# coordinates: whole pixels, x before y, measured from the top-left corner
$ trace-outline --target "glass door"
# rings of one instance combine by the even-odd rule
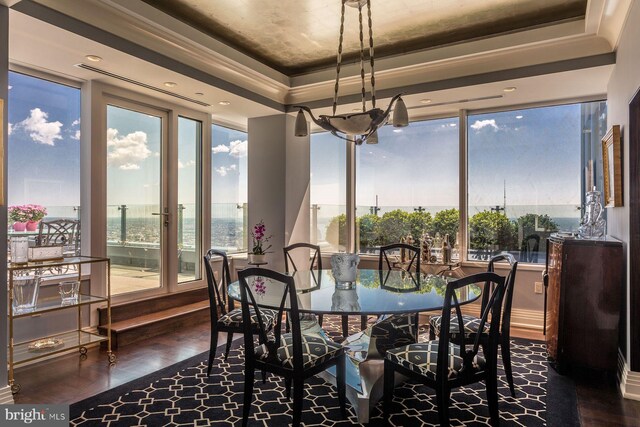
[[[167,115],[163,112],[118,102],[118,105],[107,105],[107,253],[112,262],[111,274],[112,295],[159,290],[166,282],[164,246],[170,218],[166,200],[166,161]]]

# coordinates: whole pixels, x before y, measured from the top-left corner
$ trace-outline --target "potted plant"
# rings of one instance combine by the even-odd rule
[[[9,220],[14,222],[13,227],[14,231],[36,231],[40,220],[46,216],[47,212],[46,208],[40,205],[26,204],[28,205],[11,206],[8,208]]]
[[[265,237],[266,227],[263,220],[262,220],[254,226],[250,234],[251,234],[253,245],[251,252],[248,253],[248,259],[249,263],[254,264],[266,264],[266,252],[271,246],[264,247],[264,244],[266,244],[272,236]]]

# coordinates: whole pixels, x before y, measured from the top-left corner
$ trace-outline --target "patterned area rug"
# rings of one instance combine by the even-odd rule
[[[241,423],[244,378],[243,371],[244,352],[241,340],[235,340],[228,361],[224,361],[219,347],[211,378],[206,377],[207,352],[77,403],[71,406],[71,425],[78,426],[106,425],[111,426],[153,426],[170,425],[193,426],[233,426]],[[499,402],[501,426],[544,426],[546,415],[547,362],[543,343],[516,339],[512,341],[512,361],[517,398],[511,397],[499,362]],[[394,426],[438,426],[434,391],[420,384],[410,382],[395,388],[391,421]],[[305,426],[347,426],[358,425],[355,413],[350,408],[348,419],[341,419],[335,387],[314,376],[305,385],[305,401],[302,421]],[[249,426],[285,426],[291,423],[292,403],[284,397],[283,383],[279,377],[268,376],[264,385],[257,374],[254,390],[254,398]],[[452,391],[450,409],[451,425],[488,425],[488,412],[484,384],[480,383]],[[339,337],[339,317],[326,316],[324,327],[335,337]],[[381,425],[381,403],[372,412],[371,426]],[[355,333],[359,319],[353,317],[350,327]],[[421,341],[428,336],[423,333]]]

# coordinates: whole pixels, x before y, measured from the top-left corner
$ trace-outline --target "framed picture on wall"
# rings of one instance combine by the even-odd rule
[[[620,125],[613,125],[602,140],[603,173],[604,183],[604,202],[606,207],[618,207],[623,206],[622,171],[622,157],[620,131]]]

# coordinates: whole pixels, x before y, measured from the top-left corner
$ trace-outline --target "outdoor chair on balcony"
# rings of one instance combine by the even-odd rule
[[[210,345],[207,372],[207,376],[210,376],[217,346],[219,332],[227,332],[227,340],[225,354],[225,361],[228,357],[234,333],[243,333],[243,321],[241,309],[234,309],[233,301],[228,298],[227,289],[230,282],[230,271],[226,252],[212,249],[204,256],[204,261],[207,280],[210,309],[211,328]],[[254,312],[251,316],[251,326],[257,335],[259,323],[268,331],[272,329],[275,322],[276,310],[261,309],[260,314],[260,321]],[[212,259],[217,256],[222,258],[221,279],[218,286],[211,264]]]
[[[502,309],[502,321],[498,336],[501,349],[502,359],[505,372],[512,396],[515,397],[515,390],[512,371],[510,348],[510,324],[513,293],[518,263],[512,255],[508,253],[504,253],[492,257],[489,263],[487,271],[492,273],[495,267],[495,263],[502,261],[508,262],[510,267],[510,271],[506,279],[504,302]],[[462,322],[464,336],[460,335],[460,329],[457,323],[450,324],[450,333],[452,342],[459,344],[462,342],[469,343],[473,343],[478,335],[478,331],[482,331],[481,335],[483,339],[488,339],[489,330],[486,324],[484,329],[480,329],[481,318],[469,315],[462,315]],[[437,335],[441,334],[443,318],[442,316],[433,316],[430,320],[429,336],[430,340],[434,340]],[[489,293],[483,293],[480,313],[483,315],[487,309]]]
[[[482,381],[486,383],[486,390],[491,426],[499,425],[499,416],[497,382],[497,350],[501,307],[504,294],[505,278],[492,273],[480,273],[449,282],[447,285],[442,313],[442,329],[438,340],[431,340],[424,343],[414,343],[388,350],[385,355],[384,370],[383,417],[388,423],[392,406],[396,372],[413,380],[419,381],[435,390],[440,426],[449,426],[449,410],[451,389]],[[452,338],[450,329],[455,325],[463,329],[463,319],[455,292],[466,286],[484,283],[483,295],[487,295],[486,309],[479,323],[479,329],[488,331],[486,340],[480,335],[476,335],[469,349],[464,341],[458,344]],[[478,354],[481,345],[483,350],[483,355]]]
[[[66,219],[48,220],[44,219],[40,221],[38,233],[36,237],[36,246],[54,246],[63,245],[63,254],[66,256],[75,256],[80,255],[80,247],[79,243],[80,231],[80,220],[74,220]]]

